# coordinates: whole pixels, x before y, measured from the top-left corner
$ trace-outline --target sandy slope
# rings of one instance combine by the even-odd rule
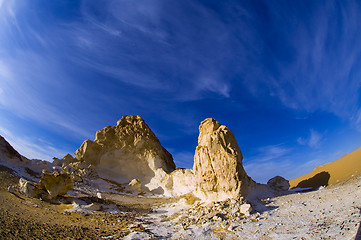
[[[317,167],[311,172],[290,181],[291,188],[296,187],[299,183],[303,181],[303,187],[309,187],[306,185],[313,186],[320,186],[320,181],[327,182],[330,184],[334,184],[338,182],[341,182],[361,173],[361,148],[360,148],[349,154],[347,154],[341,158],[333,162],[322,165]],[[318,181],[313,181],[311,179],[318,174],[319,178]],[[310,179],[310,182],[305,182]],[[328,177],[326,173],[330,174]],[[325,180],[329,177],[328,181]]]

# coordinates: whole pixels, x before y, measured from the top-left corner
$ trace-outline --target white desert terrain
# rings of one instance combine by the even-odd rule
[[[361,175],[355,170],[361,167],[360,149],[336,161],[317,168],[311,173],[289,182],[281,177],[272,178],[268,184],[259,184],[252,180],[243,169],[242,162],[243,157],[233,134],[227,127],[212,119],[207,119],[200,124],[200,131],[193,169],[177,169],[171,155],[162,146],[154,134],[139,116],[124,116],[114,127],[109,126],[97,132],[95,141],[86,140],[73,156],[69,154],[62,159],[55,159],[52,163],[39,160],[30,160],[20,154],[8,144],[4,138],[0,137],[0,239],[7,239],[361,239]]]

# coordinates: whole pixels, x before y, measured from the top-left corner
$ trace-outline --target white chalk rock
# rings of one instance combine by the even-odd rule
[[[94,166],[93,171],[95,171],[99,177],[117,182],[117,183],[124,184],[128,183],[134,179],[138,179],[142,184],[142,190],[164,192],[164,182],[170,172],[176,169],[171,154],[165,149],[161,145],[158,139],[141,117],[137,116],[124,116],[118,121],[116,126],[108,126],[96,132],[96,137],[94,141],[86,140],[79,149],[75,151],[75,157],[77,162]],[[67,157],[67,162],[72,161],[71,157]]]
[[[232,132],[225,126],[220,124],[214,119],[208,118],[201,123],[199,129],[198,145],[195,153],[193,171],[195,178],[196,185],[195,194],[200,198],[207,201],[222,201],[231,198],[236,198],[241,195],[246,195],[250,186],[256,183],[249,177],[247,175],[243,167],[242,162],[243,157],[235,138]]]
[[[247,204],[242,204],[240,207],[240,213],[247,217],[250,216],[250,211],[251,213],[252,209],[251,205],[246,203]]]

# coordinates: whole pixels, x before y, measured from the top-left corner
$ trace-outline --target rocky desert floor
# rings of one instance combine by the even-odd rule
[[[267,197],[251,200],[255,209],[250,216],[242,219],[231,219],[213,218],[205,224],[200,224],[188,225],[186,220],[193,217],[189,210],[184,211],[184,213],[177,213],[178,217],[174,219],[169,218],[177,207],[175,204],[163,208],[163,214],[153,213],[148,216],[149,224],[144,226],[154,235],[174,239],[361,239],[360,217],[361,197],[361,174],[345,182],[314,191],[299,193],[289,193],[282,196],[274,197]],[[216,216],[223,216],[226,212],[227,208],[222,209],[218,207]],[[149,233],[137,233],[140,238],[152,238]],[[207,211],[210,212],[214,211],[214,205]],[[130,235],[137,236],[134,232]]]
[[[300,193],[294,192],[285,192],[276,197],[273,193],[262,193],[250,200],[253,208],[250,216],[236,217],[228,212],[235,210],[239,201],[229,201],[225,203],[202,204],[195,202],[190,197],[179,199],[153,198],[107,194],[103,193],[101,199],[97,198],[86,191],[82,192],[78,189],[76,194],[70,195],[58,202],[50,203],[22,195],[14,189],[13,193],[8,191],[8,187],[17,185],[19,178],[13,175],[11,170],[5,167],[0,167],[0,239],[7,239],[361,239],[360,221],[361,195],[361,175],[356,176],[347,181],[314,191]],[[82,212],[67,211],[75,206],[73,202],[88,204],[94,203],[101,208]]]
[[[68,196],[60,202],[52,203],[46,202],[39,199],[29,198],[20,193],[15,189],[13,193],[8,192],[8,186],[15,186],[19,183],[19,178],[13,175],[12,170],[4,166],[0,166],[0,239],[106,239],[111,237],[113,239],[121,239],[133,231],[148,231],[140,225],[133,225],[137,218],[143,218],[153,210],[150,208],[158,205],[168,200],[159,200],[143,198],[138,198],[131,196],[112,196],[109,193],[109,199],[113,198],[115,200],[104,200],[93,197],[86,193],[82,194],[78,193],[76,197]],[[73,207],[72,202],[96,203],[103,206],[113,206],[114,211],[91,211],[91,214],[84,212],[65,212]]]

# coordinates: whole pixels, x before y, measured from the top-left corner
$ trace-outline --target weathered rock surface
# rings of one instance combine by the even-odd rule
[[[188,169],[178,168],[170,174],[168,176],[165,180],[165,183],[166,195],[171,196],[177,196],[184,195],[190,193],[194,193],[195,187],[195,176],[192,169]]]
[[[116,126],[108,126],[96,132],[96,137],[94,141],[86,140],[79,149],[75,151],[75,162],[93,165],[96,172],[101,178],[112,180],[123,184],[127,184],[134,179],[137,179],[143,184],[140,186],[146,190],[163,193],[164,178],[176,168],[171,154],[165,149],[161,145],[158,139],[141,117],[137,116],[124,116],[118,121]],[[70,166],[75,164],[73,160],[69,156],[62,160],[65,162],[71,162]]]
[[[29,197],[36,198],[40,198],[42,197],[47,193],[41,189],[40,188],[38,184],[33,182],[28,181],[22,178],[20,178],[19,181],[19,191],[23,194]]]
[[[49,195],[49,198],[52,199],[56,198],[58,196],[64,195],[70,190],[73,188],[73,184],[71,179],[70,174],[64,173],[60,173],[56,171],[52,173],[51,173],[47,171],[43,171],[43,175],[41,179],[40,180],[39,185],[41,189],[46,190]]]
[[[195,189],[196,196],[204,200],[213,201],[221,201],[230,198],[236,198],[240,195],[247,195],[248,189],[255,184],[253,180],[247,176],[242,164],[243,157],[235,138],[233,134],[226,126],[222,125],[214,119],[208,118],[201,123],[199,129],[198,145],[195,153],[193,170],[196,184]]]
[[[275,190],[280,191],[285,191],[289,190],[290,186],[289,181],[284,178],[280,176],[276,176],[276,177],[271,178],[267,183],[268,186]]]

